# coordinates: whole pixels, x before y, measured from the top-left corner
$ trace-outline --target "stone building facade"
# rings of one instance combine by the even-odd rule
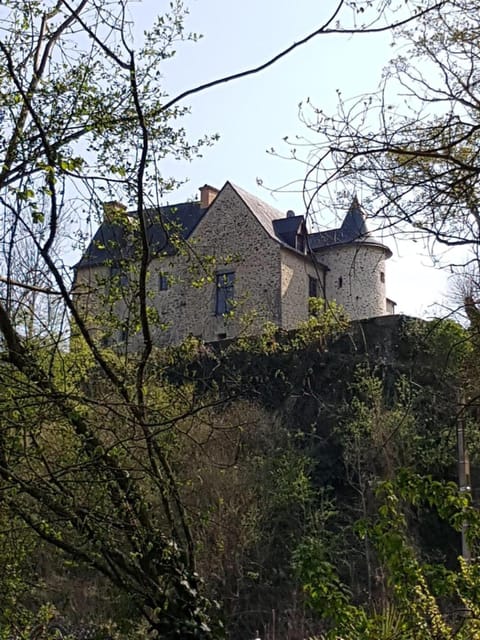
[[[393,304],[385,296],[385,260],[392,255],[390,250],[369,235],[359,203],[354,200],[340,229],[318,233],[308,233],[304,216],[289,212],[285,215],[228,181],[220,191],[207,185],[201,188],[200,202],[181,204],[147,212],[150,252],[147,302],[152,312],[155,344],[161,345],[178,343],[191,334],[208,342],[259,331],[268,320],[285,329],[294,328],[308,317],[308,301],[311,296],[341,303],[352,320],[393,313]],[[138,263],[135,220],[119,204],[111,203],[106,209],[105,219],[76,268],[75,287],[77,303],[91,326],[97,329],[108,343],[128,342],[134,349],[138,334]]]

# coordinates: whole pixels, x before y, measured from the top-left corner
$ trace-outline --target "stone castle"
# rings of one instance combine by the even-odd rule
[[[200,189],[200,201],[183,203],[146,211],[149,250],[148,303],[156,316],[154,339],[157,345],[176,344],[191,334],[207,342],[236,337],[243,332],[257,332],[268,320],[284,329],[292,329],[308,318],[310,297],[341,303],[352,320],[394,314],[394,303],[386,297],[385,266],[392,251],[369,234],[362,210],[357,200],[353,200],[340,228],[321,232],[308,233],[305,216],[288,211],[286,215],[228,181],[219,191],[207,184]],[[104,220],[75,269],[75,290],[77,302],[90,324],[99,330],[105,343],[110,344],[127,342],[134,347],[138,326],[135,308],[138,304],[138,232],[135,221],[119,203],[110,203],[105,209]],[[118,320],[107,328],[107,317],[114,317]],[[117,296],[107,295],[114,288]]]

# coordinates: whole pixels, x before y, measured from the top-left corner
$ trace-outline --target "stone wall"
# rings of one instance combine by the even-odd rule
[[[151,272],[165,271],[172,279],[171,287],[166,291],[152,290],[154,303],[160,314],[169,324],[168,329],[156,333],[156,344],[177,343],[190,334],[200,337],[206,341],[235,337],[241,333],[256,331],[268,320],[281,324],[281,307],[279,281],[280,267],[280,247],[267,233],[229,184],[220,193],[193,233],[185,250],[187,254],[155,261]],[[229,318],[216,314],[215,304],[216,294],[216,273],[234,272],[234,305]],[[158,276],[152,276],[152,286],[158,281]]]
[[[98,341],[105,341],[105,345],[125,341],[128,337],[138,348],[138,336],[133,335],[135,331],[134,327],[138,327],[139,308],[138,301],[138,265],[132,265],[132,270],[125,270],[125,277],[121,279],[118,276],[114,282],[111,277],[110,266],[99,266],[79,269],[76,275],[73,296],[75,304],[93,338]],[[72,338],[79,334],[78,328],[72,323]]]
[[[324,275],[322,269],[316,269],[311,256],[304,256],[282,247],[281,252],[281,292],[282,306],[281,327],[285,329],[292,329],[298,326],[299,323],[308,319],[309,277],[314,278],[317,282],[317,291],[318,297],[323,297],[323,281]]]
[[[372,242],[340,245],[325,248],[315,256],[303,255],[282,245],[272,238],[233,187],[227,183],[198,224],[187,243],[179,243],[177,254],[154,259],[150,267],[148,287],[148,303],[158,320],[152,323],[154,343],[159,346],[179,343],[191,334],[207,342],[233,338],[242,334],[257,333],[267,320],[285,329],[293,329],[308,318],[309,278],[316,280],[317,296],[342,304],[353,320],[388,314],[385,290],[385,248]],[[118,292],[119,300],[107,302],[104,293],[109,288],[109,266],[79,269],[76,278],[76,301],[89,326],[96,329],[98,337],[105,336],[109,344],[120,343],[128,339],[129,347],[135,351],[143,340],[138,330],[138,270],[133,264],[128,286]],[[221,314],[216,307],[217,274],[228,274],[233,280],[233,304],[229,313]],[[321,267],[316,268],[313,258],[328,268],[327,274]]]
[[[386,302],[385,275],[385,249],[378,245],[363,243],[359,244],[339,245],[327,248],[319,255],[319,260],[331,269],[326,276],[326,297],[328,301],[335,300],[343,306],[352,319],[360,319],[384,315],[387,313]]]
[[[93,269],[81,269],[76,273],[73,295],[73,299],[80,316],[95,339],[100,339],[103,329],[102,312],[104,309],[105,288],[107,285],[109,274],[109,268],[100,266]],[[79,330],[73,322],[71,328],[72,336],[76,336]]]

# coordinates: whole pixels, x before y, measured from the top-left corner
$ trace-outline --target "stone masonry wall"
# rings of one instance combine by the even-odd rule
[[[180,255],[168,259],[156,260],[152,268],[152,288],[153,300],[161,319],[168,323],[167,329],[155,332],[155,344],[177,343],[190,334],[200,337],[206,341],[235,337],[244,331],[249,332],[258,330],[268,320],[281,324],[281,309],[279,283],[280,265],[280,247],[267,233],[229,184],[221,192],[190,238],[189,243],[191,251],[187,248],[188,257]],[[215,314],[216,273],[234,272],[234,307],[232,317],[225,318]],[[168,291],[155,290],[159,271],[163,271],[172,279]],[[191,284],[203,278],[206,282],[201,287]],[[199,258],[204,260],[207,269],[203,270],[199,263]]]
[[[323,270],[316,270],[311,256],[303,256],[282,247],[281,252],[281,286],[282,308],[282,321],[281,326],[285,329],[292,329],[298,326],[299,323],[308,319],[309,276],[318,280],[317,287],[318,297],[323,297]]]
[[[331,269],[326,276],[326,297],[328,301],[335,300],[344,307],[351,318],[355,320],[387,314],[386,303],[385,276],[385,250],[379,246],[358,243],[331,247],[319,253],[319,260]]]
[[[316,269],[311,256],[303,255],[282,246],[271,237],[231,185],[227,183],[178,254],[154,259],[151,264],[149,278],[149,304],[158,312],[158,323],[152,324],[154,343],[159,346],[179,343],[189,335],[194,335],[207,342],[258,332],[267,320],[285,329],[292,329],[308,318],[309,276],[317,281],[317,295],[342,304],[351,318],[356,320],[388,314],[385,290],[385,249],[378,245],[361,243],[328,247],[316,255],[317,260],[331,270],[324,275],[323,269]],[[91,328],[97,329],[96,336],[105,337],[110,345],[128,339],[130,349],[135,350],[140,346],[141,337],[138,332],[138,271],[133,265],[125,292],[120,288],[118,300],[106,303],[104,292],[108,290],[109,266],[79,270],[76,277],[75,294],[76,303]],[[216,275],[234,273],[234,301],[232,312],[224,316],[216,313]]]
[[[109,268],[105,267],[99,267],[92,269],[79,269],[76,275],[73,295],[74,301],[79,314],[94,337],[99,338],[102,331],[102,297],[108,278]],[[72,324],[72,336],[77,333],[76,327]]]
[[[95,340],[106,340],[106,344],[124,341],[128,333],[128,328],[138,324],[138,266],[127,272],[128,276],[125,281],[118,280],[112,285],[109,266],[96,266],[96,267],[79,269],[75,277],[74,298],[76,306],[88,329]],[[78,329],[72,323],[72,338],[78,333]]]

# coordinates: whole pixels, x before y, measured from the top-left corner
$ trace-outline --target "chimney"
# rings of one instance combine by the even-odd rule
[[[117,201],[109,201],[103,203],[103,222],[109,224],[120,224],[124,218],[127,209],[126,205],[123,204]]]
[[[219,192],[219,190],[209,185],[205,184],[204,186],[199,188],[200,194],[200,207],[203,209],[209,207],[215,199]]]

